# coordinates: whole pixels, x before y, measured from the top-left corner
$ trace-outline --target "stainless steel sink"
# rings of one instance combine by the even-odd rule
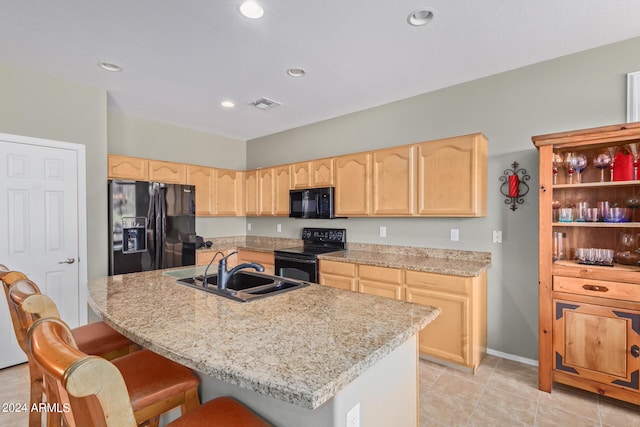
[[[227,290],[219,290],[217,286],[217,275],[213,275],[207,276],[206,285],[203,276],[198,276],[191,278],[177,279],[178,283],[219,295],[238,301],[247,302],[257,299],[278,294],[308,286],[309,283],[293,279],[252,272],[244,272],[240,271],[232,275],[227,284]]]

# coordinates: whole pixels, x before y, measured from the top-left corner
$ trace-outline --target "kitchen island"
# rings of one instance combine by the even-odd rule
[[[247,303],[241,303],[177,284],[175,272],[154,271],[94,279],[89,282],[90,305],[111,326],[139,344],[198,372],[202,382],[201,394],[204,401],[220,395],[233,395],[277,426],[346,426],[347,412],[351,416],[358,414],[361,425],[418,425],[418,366],[417,333],[440,314],[438,309],[312,284],[305,288]],[[194,273],[186,269],[185,277]]]

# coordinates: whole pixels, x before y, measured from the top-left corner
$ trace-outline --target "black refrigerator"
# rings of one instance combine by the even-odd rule
[[[151,182],[110,180],[108,184],[109,192],[109,275],[130,273],[182,266],[195,265],[195,186]]]

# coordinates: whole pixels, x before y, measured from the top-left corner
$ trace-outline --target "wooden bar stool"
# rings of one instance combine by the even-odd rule
[[[143,349],[111,361],[126,383],[127,395],[137,424],[147,423],[154,426],[158,425],[160,415],[175,408],[180,407],[182,415],[186,414],[200,406],[198,394],[199,379],[190,369],[163,357],[147,349]],[[63,328],[65,332],[58,332],[59,338],[63,339],[68,351],[76,355],[88,356],[78,349],[71,331],[63,321],[56,317],[46,316],[55,309],[55,304],[48,296],[41,294],[34,294],[24,299],[20,305],[22,310],[36,320],[33,325],[49,320],[58,325],[57,329]],[[86,420],[87,412],[93,413],[97,409],[92,407],[88,409],[81,409],[76,422],[77,426],[94,425]],[[58,399],[63,402],[71,399],[66,398],[66,393],[60,393]],[[34,359],[34,342],[31,341],[30,350]],[[9,294],[17,292],[16,288],[12,287]],[[41,360],[37,365],[42,366]]]
[[[113,363],[101,358],[85,355],[70,345],[70,331],[62,321],[50,318],[37,321],[30,330],[31,346],[34,358],[46,375],[56,380],[62,390],[67,392],[71,409],[77,425],[105,426],[110,427],[136,427],[137,421],[127,391],[128,383],[121,370]],[[233,427],[263,427],[271,425],[233,398],[224,397],[207,402],[188,414],[171,423],[166,427],[179,427],[183,426],[196,427],[202,426]]]

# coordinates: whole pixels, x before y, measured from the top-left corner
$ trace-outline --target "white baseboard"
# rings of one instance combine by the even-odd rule
[[[526,358],[519,356],[507,353],[502,352],[487,348],[487,354],[518,362],[529,365],[538,367],[538,361],[533,359]]]

